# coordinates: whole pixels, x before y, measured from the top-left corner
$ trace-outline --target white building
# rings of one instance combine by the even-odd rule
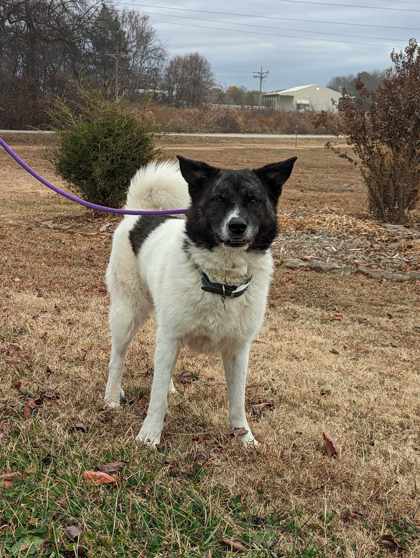
[[[263,94],[263,104],[266,106],[278,111],[337,111],[338,102],[342,95],[338,92],[332,89],[314,84],[309,84],[278,91],[268,92]]]

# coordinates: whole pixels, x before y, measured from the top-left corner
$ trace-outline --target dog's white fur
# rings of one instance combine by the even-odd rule
[[[129,233],[139,217],[126,216],[114,232],[111,256],[106,276],[107,287],[111,298],[110,321],[112,348],[105,398],[107,406],[118,408],[122,394],[121,383],[124,358],[133,335],[154,309],[156,322],[156,346],[154,362],[154,372],[148,412],[136,440],[154,446],[159,443],[166,413],[168,392],[174,390],[171,378],[180,346],[185,344],[201,352],[220,352],[223,359],[228,390],[231,428],[247,430],[240,438],[246,444],[256,443],[245,416],[245,390],[250,346],[262,325],[272,270],[272,257],[270,251],[259,253],[246,251],[246,246],[231,248],[223,245],[210,250],[190,246],[190,256],[184,251],[185,221],[181,219],[166,220],[147,237],[136,256],[129,241]],[[190,202],[187,185],[182,176],[177,162],[151,163],[139,171],[132,180],[127,197],[127,207],[156,209],[188,206]],[[200,269],[214,281],[237,285],[252,276],[248,290],[240,297],[232,299],[202,291]]]

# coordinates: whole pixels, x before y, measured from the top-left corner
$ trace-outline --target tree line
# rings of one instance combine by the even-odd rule
[[[382,83],[386,77],[387,71],[385,70],[381,71],[377,70],[372,72],[362,71],[355,75],[351,74],[342,76],[337,76],[333,78],[328,82],[327,87],[328,87],[342,93],[356,98],[360,98],[360,87],[362,86],[369,92],[374,92]]]
[[[259,102],[259,92],[236,86],[224,88],[216,84],[209,61],[197,52],[170,59],[148,17],[134,10],[118,11],[104,1],[90,0],[0,0],[0,128],[44,127],[49,125],[48,110],[55,98],[77,99],[78,91],[96,89],[106,98],[119,100],[124,98],[132,101],[146,96],[158,101],[180,106],[197,106],[205,102],[241,106],[256,106]],[[356,82],[361,79],[370,90],[376,88],[384,76],[383,72],[363,72],[355,76],[339,76],[330,81],[329,86],[340,91],[345,89],[348,94],[358,96]]]
[[[124,97],[130,100],[146,94],[160,95],[170,102],[182,105],[196,105],[204,102],[215,81],[209,62],[197,52],[169,59],[167,54],[147,16],[133,10],[116,11],[112,6],[91,0],[1,0],[0,8],[0,128],[41,127],[48,124],[48,110],[55,97],[74,99],[81,89],[97,89],[107,98],[120,99]]]

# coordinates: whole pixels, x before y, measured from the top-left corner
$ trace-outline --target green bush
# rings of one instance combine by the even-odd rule
[[[147,163],[157,155],[152,134],[129,110],[118,104],[109,102],[85,94],[78,106],[72,107],[62,101],[56,103],[50,114],[58,130],[59,142],[52,156],[52,162],[60,175],[75,186],[83,198],[92,202],[117,207],[123,204],[131,178],[139,168]]]

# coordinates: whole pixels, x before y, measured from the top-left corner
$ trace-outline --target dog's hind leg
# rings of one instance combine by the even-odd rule
[[[228,391],[229,405],[229,413],[230,425],[233,430],[238,432],[245,431],[238,436],[244,445],[258,445],[248,424],[245,411],[245,392],[248,368],[248,364],[250,345],[245,344],[235,350],[231,348],[222,352],[223,360]]]
[[[105,393],[105,404],[110,408],[115,408],[119,407],[121,399],[124,395],[121,385],[124,361],[129,345],[137,329],[142,326],[149,314],[150,310],[150,304],[145,301],[141,304],[133,302],[130,298],[120,295],[111,301],[110,316],[110,325],[112,340],[112,344],[111,355],[109,365],[109,373]]]
[[[168,395],[171,385],[171,374],[175,366],[179,347],[178,341],[168,332],[158,327],[156,338],[156,344],[154,364],[154,371],[149,405],[147,414],[136,440],[141,443],[154,447],[159,444],[164,421],[168,405]]]

